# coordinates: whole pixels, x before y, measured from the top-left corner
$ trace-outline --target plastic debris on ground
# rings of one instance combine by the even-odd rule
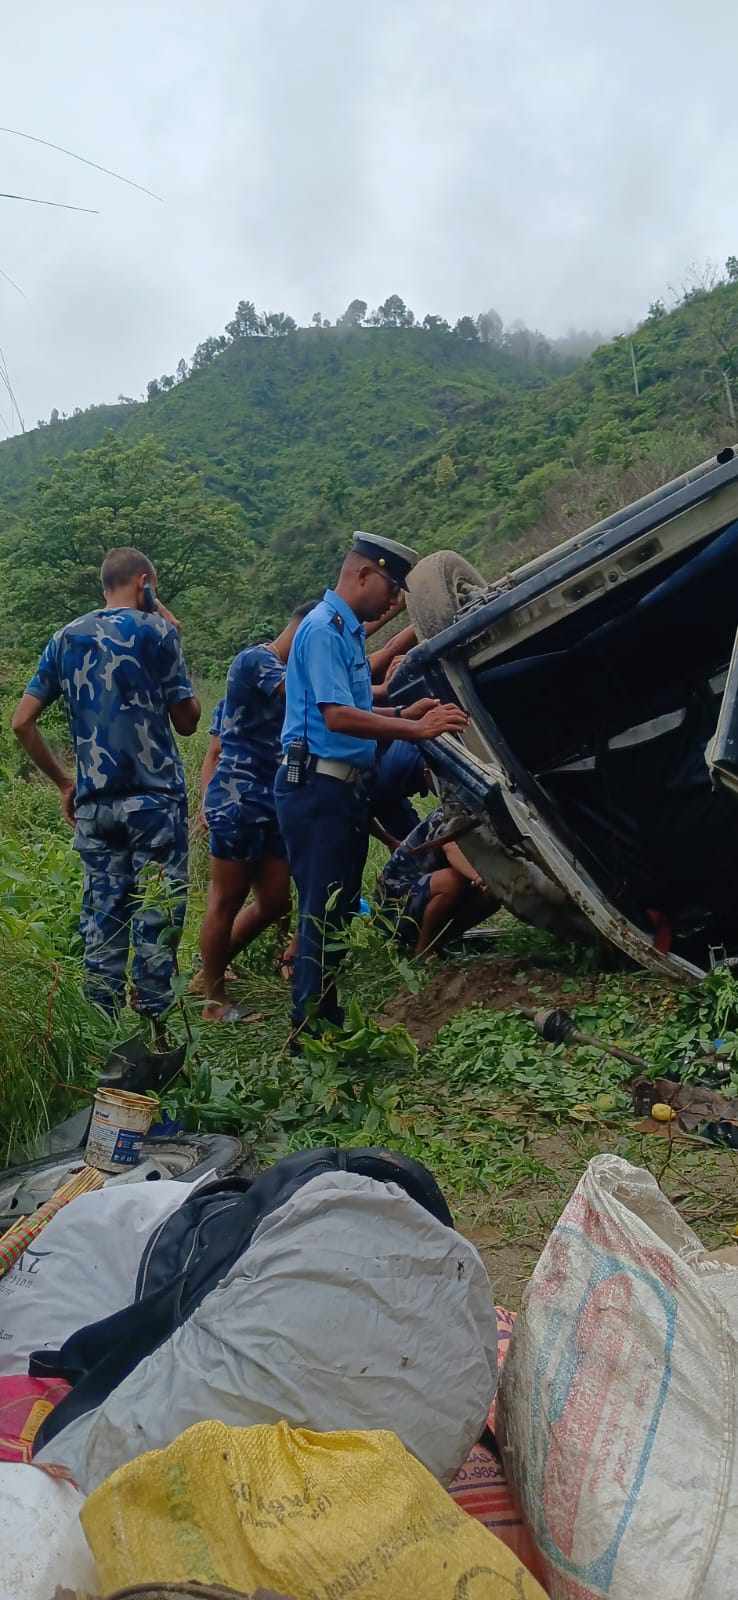
[[[676,1081],[670,1078],[647,1079],[639,1078],[631,1086],[634,1108],[639,1116],[655,1116],[655,1107],[662,1104],[672,1109],[679,1128],[687,1133],[696,1133],[714,1142],[738,1148],[738,1098],[727,1096],[707,1083]],[[657,1114],[655,1120],[666,1120]]]

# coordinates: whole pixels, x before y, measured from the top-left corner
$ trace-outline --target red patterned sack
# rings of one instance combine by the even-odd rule
[[[473,1448],[449,1490],[459,1507],[478,1520],[507,1545],[540,1583],[544,1583],[543,1565],[533,1540],[512,1497],[501,1463],[497,1457],[483,1445],[477,1444]],[[515,1320],[515,1314],[496,1306],[498,1373],[505,1358]],[[490,1429],[494,1432],[495,1406],[493,1401],[488,1418]]]
[[[39,1428],[49,1414],[71,1390],[69,1384],[60,1379],[36,1379],[25,1376],[0,1377],[0,1462],[30,1463],[33,1443]]]

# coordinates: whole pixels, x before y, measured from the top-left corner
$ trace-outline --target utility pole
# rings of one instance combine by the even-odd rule
[[[630,349],[633,373],[634,389],[636,398],[640,398],[640,392],[637,367],[635,351],[633,342],[631,340],[630,345]]]
[[[731,423],[734,428],[738,425],[737,423],[735,406],[728,372],[724,369],[721,374],[725,390],[728,411]]]

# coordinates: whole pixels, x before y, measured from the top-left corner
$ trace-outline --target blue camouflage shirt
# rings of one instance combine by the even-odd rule
[[[220,724],[221,753],[214,781],[226,787],[246,782],[267,788],[271,795],[281,752],[280,737],[284,713],[283,685],[286,668],[275,652],[262,643],[242,650],[235,658],[229,670]]]
[[[177,630],[160,615],[129,608],[110,608],[94,611],[62,627],[48,643],[26,691],[46,705],[63,696],[76,756],[76,803],[149,793],[182,796],[185,792],[184,774],[168,712],[170,706],[194,695]]]
[[[224,698],[221,698],[213,709],[209,731],[210,736],[220,738],[221,732],[221,727],[225,702]]]
[[[415,887],[419,880],[447,864],[443,848],[430,842],[425,850],[419,850],[442,818],[443,808],[439,806],[418,824],[387,861],[380,876],[380,883],[385,896],[391,899],[402,899]],[[418,854],[411,853],[417,849]]]

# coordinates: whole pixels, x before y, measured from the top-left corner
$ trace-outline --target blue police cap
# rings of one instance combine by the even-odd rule
[[[418,554],[413,549],[391,539],[380,537],[361,531],[356,531],[353,536],[352,549],[374,563],[393,581],[403,589],[407,589],[407,577],[418,559]]]

